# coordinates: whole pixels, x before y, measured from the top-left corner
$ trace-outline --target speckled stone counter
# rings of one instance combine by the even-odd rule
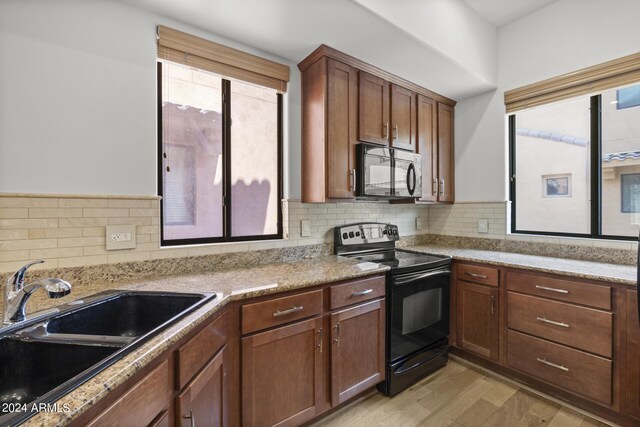
[[[405,247],[406,249],[421,252],[437,254],[443,254],[451,256],[456,260],[484,263],[494,265],[569,276],[621,284],[636,288],[636,266],[630,265],[622,265],[598,262],[552,257],[495,251],[453,247],[438,245],[418,245]]]
[[[97,283],[92,287],[93,293],[106,289],[115,289],[186,292],[216,292],[218,297],[163,331],[123,358],[57,401],[57,408],[69,407],[69,412],[58,412],[38,413],[21,425],[28,426],[61,426],[67,424],[137,372],[213,315],[230,301],[286,291],[386,272],[390,268],[385,266],[363,271],[356,265],[360,262],[355,260],[336,256],[325,256],[314,259],[285,263],[268,264],[241,269],[235,269],[188,276],[178,276],[143,280],[117,284],[107,283],[102,289]]]

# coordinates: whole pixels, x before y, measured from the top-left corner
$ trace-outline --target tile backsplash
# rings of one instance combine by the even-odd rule
[[[50,269],[210,255],[268,249],[285,248],[332,243],[334,226],[363,221],[388,222],[398,225],[401,236],[436,235],[562,245],[579,246],[596,251],[600,248],[631,250],[637,249],[637,243],[630,242],[507,234],[509,211],[509,202],[458,203],[446,205],[391,204],[384,202],[357,202],[309,204],[294,200],[283,200],[283,240],[202,245],[160,248],[160,199],[155,196],[102,196],[11,194],[0,194],[0,273],[13,272],[29,260],[44,259],[46,264],[34,266],[35,269]],[[136,225],[136,249],[105,251],[105,229],[106,225]],[[309,236],[302,236],[301,223],[304,219],[310,222]],[[486,221],[487,233],[478,233],[478,220]]]

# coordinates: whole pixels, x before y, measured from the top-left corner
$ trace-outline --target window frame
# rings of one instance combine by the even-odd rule
[[[516,117],[517,111],[508,114],[509,176],[509,197],[511,204],[511,215],[510,234],[517,234],[550,236],[631,241],[637,241],[638,237],[602,234],[602,212],[601,208],[602,194],[601,184],[602,170],[601,160],[602,156],[602,149],[601,94],[595,94],[590,97],[590,185],[590,215],[591,225],[589,233],[573,233],[527,230],[521,230],[517,228],[516,218],[517,206],[516,183],[517,178],[516,161]]]
[[[283,184],[283,93],[277,92],[277,184],[277,233],[266,235],[232,236],[231,231],[232,214],[231,207],[232,190],[231,175],[231,150],[231,81],[221,76],[222,84],[222,114],[223,124],[222,128],[223,186],[223,232],[221,237],[208,237],[165,240],[164,233],[164,204],[161,199],[160,208],[160,246],[162,247],[225,243],[272,240],[278,240],[283,238],[283,216],[282,212]],[[163,155],[162,99],[162,61],[157,60],[157,180],[158,196],[163,197]]]

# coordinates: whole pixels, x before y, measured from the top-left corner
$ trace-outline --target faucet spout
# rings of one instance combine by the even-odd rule
[[[47,293],[48,298],[61,298],[71,293],[72,285],[66,281],[58,278],[50,278],[40,279],[25,285],[25,273],[29,266],[44,261],[38,261],[29,264],[19,270],[7,280],[5,291],[5,299],[3,321],[3,325],[7,325],[25,320],[26,316],[25,308],[28,300],[33,292],[40,288],[44,289]]]

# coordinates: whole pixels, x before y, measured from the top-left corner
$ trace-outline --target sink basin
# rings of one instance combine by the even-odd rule
[[[145,294],[133,293],[125,293],[90,305],[79,310],[57,316],[49,321],[46,329],[48,333],[134,337],[141,336],[151,331],[202,300],[202,295]]]
[[[36,413],[30,410],[33,404],[52,403],[124,356],[163,329],[215,297],[213,293],[200,293],[194,294],[158,292],[126,291],[108,291],[60,306],[55,313],[39,316],[33,320],[15,324],[0,330],[0,404],[5,412],[0,412],[0,426],[12,426],[20,424]],[[16,404],[26,404],[26,407],[16,407]]]
[[[3,337],[0,341],[0,400],[0,424],[5,425],[3,418],[9,415],[6,411],[14,404],[29,404],[64,384],[92,366],[116,352],[119,348],[62,344],[42,342],[29,342]],[[27,405],[27,412],[30,412],[30,405]]]

